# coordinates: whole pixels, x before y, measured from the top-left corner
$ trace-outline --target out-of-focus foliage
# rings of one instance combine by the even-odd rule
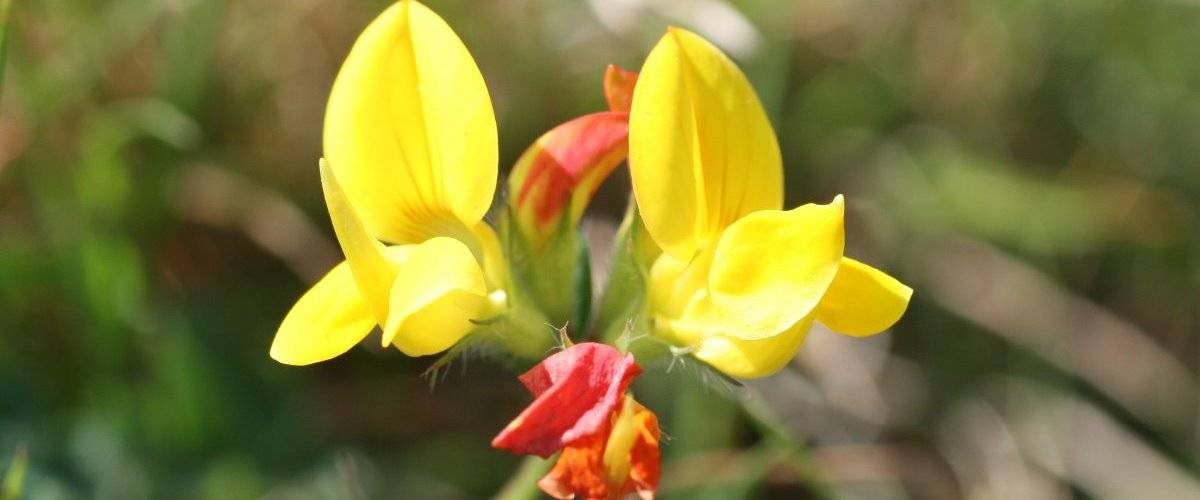
[[[638,396],[663,417],[665,497],[714,498],[1200,498],[1197,378],[1200,349],[1200,3],[1187,0],[948,0],[673,1],[429,0],[469,45],[490,87],[498,116],[503,169],[540,133],[569,118],[603,107],[599,81],[608,62],[634,69],[668,23],[690,27],[723,47],[746,69],[778,131],[789,185],[787,206],[847,194],[848,255],[871,261],[917,291],[906,317],[890,334],[859,342],[816,330],[785,373],[741,388],[699,383],[695,366],[651,367],[638,383]],[[359,30],[387,4],[383,1],[151,0],[14,0],[0,112],[0,464],[27,449],[26,498],[471,498],[498,492],[518,461],[487,446],[490,438],[527,400],[504,366],[475,360],[431,386],[420,374],[433,362],[382,351],[370,340],[346,356],[309,368],[284,367],[266,357],[274,330],[291,302],[339,258],[325,214],[317,173],[323,107],[337,67]],[[607,266],[606,243],[626,202],[627,176],[618,173],[602,190],[588,222],[599,277]]]

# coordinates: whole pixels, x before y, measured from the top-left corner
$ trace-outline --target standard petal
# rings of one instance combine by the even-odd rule
[[[540,137],[519,158],[509,178],[509,192],[514,193],[515,209],[521,230],[536,241],[558,228],[561,218],[565,215],[570,226],[574,226],[582,215],[593,194],[600,184],[627,156],[628,113],[618,112],[601,112],[583,116],[559,125]]]
[[[629,113],[631,106],[632,98],[638,75],[636,72],[627,70],[611,64],[606,69],[603,84],[605,98],[610,110]]]
[[[779,209],[782,205],[782,169],[778,142],[759,100],[743,73],[718,49],[695,34],[673,27],[652,50],[640,73],[630,115],[630,164],[634,193],[647,228],[663,250],[686,262],[697,251],[717,238],[722,229],[744,215],[763,209]]]
[[[810,317],[799,322],[783,333],[774,337],[758,340],[745,340],[723,335],[715,335],[702,339],[695,347],[694,356],[730,376],[745,379],[764,377],[773,374],[786,365],[794,356],[809,331],[812,322]]]
[[[321,180],[327,206],[338,242],[342,249],[359,291],[379,324],[385,324],[388,314],[388,304],[391,286],[396,274],[393,266],[384,255],[382,245],[368,233],[360,219],[356,207],[352,205],[326,161],[322,159],[319,164]]]
[[[884,331],[900,319],[907,307],[912,294],[912,289],[883,272],[853,259],[843,257],[837,274],[816,310],[816,320],[838,333],[854,336],[868,336]]]
[[[707,296],[690,304],[678,322],[678,328],[728,336],[747,340],[762,339],[780,334],[810,314],[822,299],[838,271],[844,245],[843,200],[840,194],[828,205],[807,204],[789,211],[759,211],[744,217],[729,227],[718,244],[708,276]]]
[[[487,290],[483,273],[473,253],[460,241],[445,237],[436,237],[418,245],[408,245],[389,251],[395,262],[397,276],[391,288],[388,318],[383,330],[382,345],[393,344],[404,353],[413,356],[428,355],[446,350],[472,330],[475,325],[470,321],[482,319],[488,314]]]
[[[388,8],[365,29],[352,48],[333,85],[326,112],[324,132],[324,151],[349,195],[353,199],[370,234],[392,243],[416,243],[438,233],[437,228],[456,218],[468,229],[480,220],[491,204],[497,177],[497,131],[491,101],[480,72],[463,43],[443,20],[418,1],[403,0]]]
[[[359,292],[348,263],[344,262],[336,266],[301,297],[288,313],[281,324],[270,349],[270,357],[282,363],[292,365],[305,365],[333,358],[347,351],[368,335],[377,322]]]

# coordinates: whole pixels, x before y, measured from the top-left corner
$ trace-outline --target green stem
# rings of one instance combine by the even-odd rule
[[[527,456],[502,489],[495,495],[494,500],[531,500],[540,498],[541,492],[537,485],[537,481],[547,473],[553,464],[553,460],[543,459],[537,456]]]

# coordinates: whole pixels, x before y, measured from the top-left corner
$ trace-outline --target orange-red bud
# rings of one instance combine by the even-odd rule
[[[638,74],[610,64],[604,74],[603,87],[610,111],[585,115],[559,125],[540,137],[519,158],[508,179],[510,201],[522,232],[539,244],[542,237],[557,229],[565,214],[569,227],[577,224],[593,194],[606,177],[626,158],[628,150],[628,114]]]
[[[626,157],[628,131],[627,112],[601,112],[583,116],[559,125],[539,138],[519,159],[509,179],[510,196],[515,196],[516,215],[523,231],[530,235],[543,235],[555,229],[565,211],[571,225],[577,223],[591,197],[600,184]]]

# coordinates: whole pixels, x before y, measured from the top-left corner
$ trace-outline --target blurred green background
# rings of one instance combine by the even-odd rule
[[[1200,3],[1190,0],[824,0],[727,2],[720,0],[428,0],[470,46],[492,91],[500,127],[503,170],[540,132],[574,116],[603,108],[599,77],[608,62],[634,68],[670,23],[694,29],[727,50],[745,68],[776,126],[787,168],[788,205],[848,195],[848,253],[885,269],[917,289],[908,314],[891,333],[856,341],[816,329],[786,372],[741,388],[702,383],[686,369],[653,368],[635,386],[640,398],[660,414],[666,435],[663,495],[669,498],[802,498],[1133,499],[1200,498],[1197,372],[1200,348]],[[335,360],[306,368],[283,367],[266,356],[274,330],[292,302],[339,258],[317,179],[323,105],[334,74],[356,35],[388,2],[337,0],[14,0],[0,113],[0,470],[25,468],[25,498],[477,498],[497,492],[519,460],[488,448],[489,439],[529,400],[510,372],[484,359],[459,365],[433,388],[421,374],[432,362],[365,345]],[[629,186],[620,172],[603,188],[585,226],[596,241],[598,269]]]

